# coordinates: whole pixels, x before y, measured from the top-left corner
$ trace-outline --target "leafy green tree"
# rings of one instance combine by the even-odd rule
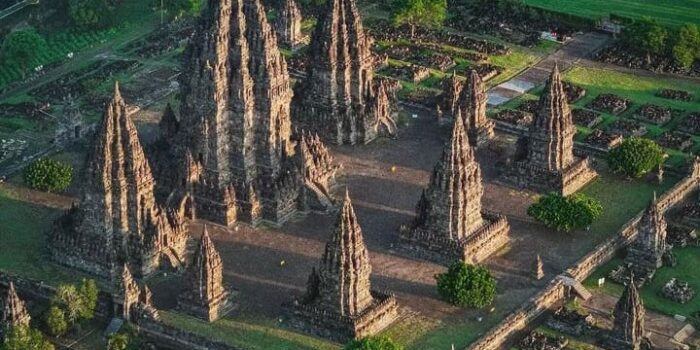
[[[72,181],[73,169],[70,165],[57,161],[45,158],[34,161],[24,170],[24,181],[31,187],[42,191],[55,192],[61,192],[66,190]]]
[[[68,324],[66,320],[65,313],[58,307],[54,305],[50,307],[46,315],[46,319],[45,320],[48,332],[54,336],[60,336],[64,334],[68,329]]]
[[[156,7],[160,10],[164,10],[168,15],[174,18],[179,18],[183,17],[187,15],[195,15],[199,14],[203,6],[203,0],[161,0],[156,0]],[[161,3],[164,8],[161,9]]]
[[[83,279],[78,290],[79,293],[83,300],[84,307],[80,316],[84,319],[92,319],[97,305],[99,291],[97,285],[95,281],[91,279]]]
[[[600,202],[593,198],[581,193],[579,193],[566,197],[556,193],[551,193],[541,197],[538,201],[528,208],[528,215],[550,228],[560,231],[570,231],[576,228],[581,228],[590,226],[603,212],[603,208]]]
[[[69,15],[76,26],[85,29],[92,29],[102,27],[107,24],[107,20],[109,17],[109,8],[105,2],[105,0],[69,0],[68,3]]]
[[[642,19],[634,22],[626,27],[623,33],[623,40],[629,48],[640,51],[645,54],[647,58],[647,62],[651,62],[651,54],[655,55],[662,54],[666,48],[668,36],[669,36],[667,29],[653,19],[648,17]]]
[[[610,150],[608,157],[608,162],[611,168],[614,172],[623,174],[629,177],[638,178],[659,167],[665,161],[666,155],[663,149],[653,141],[648,139],[637,137],[630,137],[622,142],[620,145]]]
[[[3,57],[5,61],[11,64],[19,66],[23,74],[37,63],[38,54],[46,45],[44,38],[32,28],[14,31],[7,35],[3,43],[1,51]]]
[[[344,350],[404,350],[404,347],[391,339],[391,338],[384,336],[370,336],[359,339],[354,339],[347,343]]]
[[[108,340],[107,346],[107,350],[124,350],[128,349],[129,345],[129,337],[125,334],[119,333],[115,333],[110,336]]]
[[[496,281],[489,271],[485,267],[468,264],[461,261],[456,261],[451,265],[446,273],[436,275],[438,293],[442,299],[454,305],[481,308],[492,303],[496,294]]]
[[[44,338],[43,334],[39,331],[29,327],[22,326],[11,328],[6,336],[4,341],[0,347],[0,350],[55,350],[54,346],[49,341]]]
[[[420,26],[433,27],[440,26],[445,20],[447,13],[447,4],[446,0],[395,0],[393,5],[395,12],[392,18],[395,25],[407,24],[410,28],[410,35],[413,39],[415,32],[415,27]]]
[[[684,68],[690,68],[696,59],[700,59],[700,31],[696,25],[688,23],[681,27],[678,31],[675,43],[672,48],[672,54],[674,59]]]

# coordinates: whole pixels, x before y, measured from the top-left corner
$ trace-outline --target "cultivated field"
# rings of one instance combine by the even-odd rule
[[[700,24],[700,0],[523,0],[529,5],[589,18],[599,18],[613,14],[633,18],[640,18],[646,16],[651,16],[668,25],[675,26],[679,26],[688,22]]]

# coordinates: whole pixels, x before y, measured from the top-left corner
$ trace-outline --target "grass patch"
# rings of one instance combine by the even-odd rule
[[[32,129],[36,126],[34,122],[25,118],[17,117],[4,117],[0,119],[0,128],[9,129],[7,130],[13,131],[25,129]]]
[[[161,311],[160,315],[164,323],[185,330],[234,346],[252,350],[282,349],[297,350],[336,350],[341,349],[339,345],[328,341],[298,333],[280,327],[276,322],[268,320],[262,321],[245,321],[237,319],[225,318],[212,323],[205,322],[182,314],[166,311]]]
[[[544,8],[556,12],[571,14],[582,17],[596,19],[614,14],[636,19],[646,16],[652,17],[669,26],[679,26],[685,23],[694,23],[700,25],[700,0],[524,0],[526,4],[536,7]]]

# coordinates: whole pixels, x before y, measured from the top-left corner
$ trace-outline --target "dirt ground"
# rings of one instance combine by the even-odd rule
[[[338,195],[348,188],[368,246],[373,269],[373,288],[396,293],[400,304],[432,319],[443,321],[471,319],[483,315],[486,311],[465,310],[453,307],[439,300],[436,291],[434,275],[447,269],[442,266],[401,256],[392,248],[398,240],[398,227],[412,220],[415,206],[448,137],[450,125],[439,126],[433,117],[421,112],[411,112],[420,115],[417,119],[411,118],[408,127],[402,129],[397,139],[380,139],[368,145],[333,147],[334,156],[343,165],[336,190]],[[208,228],[224,261],[226,282],[238,292],[236,314],[276,319],[283,314],[282,304],[303,293],[309,272],[318,262],[335,220],[334,214],[312,214],[298,218],[278,229],[269,227],[254,229],[245,225],[228,228],[208,223]],[[554,234],[529,219],[525,210],[533,200],[534,194],[505,187],[494,183],[497,153],[484,147],[477,154],[483,170],[485,184],[484,207],[507,214],[511,227],[511,245],[487,262],[488,268],[497,276],[499,293],[495,305],[503,313],[512,310],[532,295],[551,278],[583,255],[598,242],[593,242],[584,235],[566,235]],[[157,304],[163,308],[173,307],[178,289],[169,281],[153,287]],[[545,265],[546,278],[539,282],[530,279],[536,254],[541,255]],[[191,224],[192,235],[197,238],[201,233],[203,222]]]

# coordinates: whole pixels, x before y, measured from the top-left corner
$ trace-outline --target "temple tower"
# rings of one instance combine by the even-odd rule
[[[636,350],[640,349],[644,339],[644,322],[645,310],[640,297],[634,280],[634,276],[632,276],[623,293],[617,303],[613,312],[614,321],[612,331],[608,340],[615,349],[623,349]]]
[[[479,145],[491,139],[494,135],[494,123],[488,119],[486,114],[487,104],[487,96],[484,83],[477,71],[472,69],[469,74],[468,78],[460,92],[457,112],[454,118],[462,118],[471,142],[474,146]]]
[[[6,293],[0,301],[2,306],[2,312],[0,320],[0,340],[4,339],[5,334],[13,327],[24,326],[28,326],[31,319],[23,301],[19,297],[17,293],[13,282],[10,282]]]
[[[668,248],[666,243],[667,231],[667,225],[663,209],[659,207],[655,194],[654,198],[645,211],[641,219],[637,225],[637,236],[635,241],[629,246],[627,255],[625,261],[638,277],[639,275],[642,282],[652,278],[655,273],[656,269],[663,265],[663,257]]]
[[[303,44],[304,37],[301,30],[302,24],[302,15],[294,0],[286,0],[274,23],[275,28],[279,45],[288,48],[293,49]]]

